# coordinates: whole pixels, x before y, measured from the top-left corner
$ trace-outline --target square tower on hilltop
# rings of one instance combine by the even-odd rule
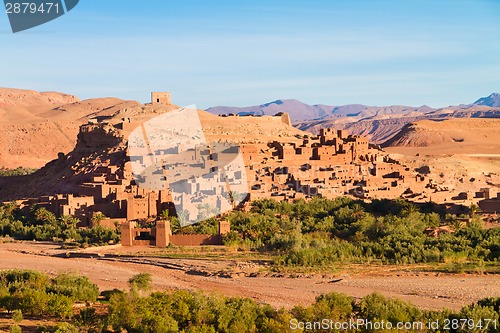
[[[151,103],[154,105],[170,105],[171,103],[171,96],[170,92],[152,92],[151,95]]]

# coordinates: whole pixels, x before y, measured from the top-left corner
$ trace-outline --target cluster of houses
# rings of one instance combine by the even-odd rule
[[[331,198],[344,195],[351,195],[362,199],[375,198],[393,198],[401,196],[410,187],[416,190],[422,190],[425,185],[425,177],[418,174],[414,175],[408,168],[384,155],[377,146],[369,144],[365,137],[349,135],[345,130],[321,129],[319,136],[304,136],[302,144],[273,141],[266,146],[250,145],[245,145],[241,147],[247,168],[247,177],[249,181],[249,187],[250,199],[266,198],[287,199],[305,198],[316,196]]]
[[[44,207],[58,216],[71,215],[81,220],[79,226],[90,227],[96,224],[112,227],[121,225],[123,245],[152,244],[163,247],[170,243],[189,244],[210,244],[220,242],[220,238],[212,238],[199,235],[192,239],[172,238],[169,224],[161,221],[154,229],[141,229],[136,226],[135,221],[156,221],[166,210],[171,215],[176,214],[184,221],[197,221],[229,210],[244,200],[255,200],[261,198],[274,198],[278,200],[289,200],[319,196],[329,198],[347,195],[363,199],[406,197],[412,199],[425,192],[432,193],[437,198],[451,196],[447,189],[438,189],[425,175],[410,169],[389,157],[377,146],[370,144],[366,138],[330,128],[321,130],[318,136],[304,135],[295,142],[272,141],[266,144],[247,143],[238,145],[224,144],[217,146],[198,144],[187,147],[180,145],[164,150],[156,150],[148,154],[132,156],[128,153],[128,160],[113,164],[108,160],[94,169],[85,182],[79,184],[78,190],[71,194],[59,194],[17,201],[21,207],[36,205]],[[488,189],[481,189],[475,196],[482,210],[490,212],[500,212],[500,193],[495,198]],[[154,167],[145,170],[142,178],[134,173],[133,163],[145,164],[145,158],[152,159]],[[170,93],[152,93],[152,104],[170,103]],[[125,119],[113,127],[119,132],[129,125],[130,119]],[[278,117],[289,123],[289,118],[281,112]],[[223,225],[220,234],[229,232],[229,226]],[[99,122],[92,121],[92,127],[101,126]],[[165,156],[176,163],[165,163]],[[458,195],[456,200],[467,200]]]

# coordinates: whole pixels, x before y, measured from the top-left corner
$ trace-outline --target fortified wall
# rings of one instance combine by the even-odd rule
[[[222,245],[223,241],[222,236],[230,232],[230,224],[226,221],[219,221],[219,231],[217,235],[199,234],[184,234],[172,235],[169,221],[159,220],[154,228],[138,228],[136,222],[126,222],[121,225],[122,246],[149,245],[159,247],[166,247],[171,244],[177,246],[191,246],[214,245]]]

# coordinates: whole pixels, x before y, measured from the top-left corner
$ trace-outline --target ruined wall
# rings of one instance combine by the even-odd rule
[[[106,218],[104,219],[94,223],[92,223],[91,227],[93,227],[97,225],[102,227],[114,229],[116,228],[116,225],[121,226],[122,224],[127,222],[128,221],[124,218]]]
[[[285,112],[281,116],[281,121],[286,124],[290,126],[292,126],[292,124],[289,114]]]

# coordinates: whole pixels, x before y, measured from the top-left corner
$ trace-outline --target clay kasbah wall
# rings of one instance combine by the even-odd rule
[[[177,246],[189,246],[210,245],[222,245],[222,237],[219,235],[205,235],[201,234],[187,235],[180,234],[178,235],[173,235],[169,237],[170,243]]]

